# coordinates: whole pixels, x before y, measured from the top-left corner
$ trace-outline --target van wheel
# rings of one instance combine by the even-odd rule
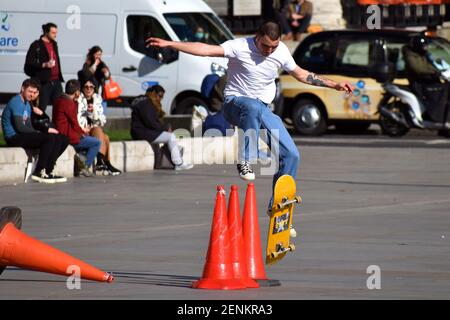
[[[337,131],[343,134],[361,134],[365,133],[370,126],[372,124],[369,122],[342,122],[334,124],[337,130]]]
[[[325,115],[322,108],[318,102],[308,99],[300,99],[294,104],[292,114],[292,118],[293,124],[297,132],[306,135],[320,135],[326,132],[328,126],[327,125]]]
[[[174,114],[192,114],[193,112],[193,107],[196,106],[203,106],[207,108],[208,109],[206,102],[202,99],[198,97],[192,96],[184,98],[180,103],[178,103],[174,111]]]

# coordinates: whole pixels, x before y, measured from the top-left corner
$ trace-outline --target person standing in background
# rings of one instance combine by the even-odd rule
[[[40,85],[40,108],[45,112],[48,104],[53,104],[53,102],[57,97],[63,93],[62,86],[63,79],[57,42],[56,43],[57,32],[57,28],[56,24],[50,22],[42,26],[43,34],[39,39],[33,42],[27,52],[24,69],[25,73],[33,79],[38,81]]]

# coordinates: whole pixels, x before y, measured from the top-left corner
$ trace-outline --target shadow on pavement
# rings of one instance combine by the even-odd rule
[[[183,287],[190,288],[193,281],[200,279],[197,277],[180,275],[160,274],[140,272],[122,272],[112,272],[115,279],[115,282],[120,283],[145,284],[174,287]]]

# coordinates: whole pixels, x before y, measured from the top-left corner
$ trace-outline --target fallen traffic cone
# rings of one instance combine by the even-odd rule
[[[12,221],[6,221],[0,218],[3,223],[0,227],[0,271],[3,271],[6,266],[14,266],[25,269],[62,275],[67,276],[73,276],[73,270],[79,271],[80,278],[89,280],[105,282],[112,282],[113,278],[110,274],[106,273],[44,243],[31,237],[20,231],[17,227],[18,225]],[[12,209],[21,211],[14,206],[9,208],[3,208],[0,214],[4,217]]]
[[[223,186],[218,186],[215,206],[209,245],[202,277],[201,279],[193,283],[192,287],[199,289],[213,289],[222,290],[245,289],[246,287],[242,281],[234,278],[233,269],[230,252],[229,241],[228,221],[227,217],[226,206],[225,191]]]
[[[256,199],[256,191],[253,183],[248,183],[244,205],[243,220],[243,235],[246,252],[248,273],[249,277],[257,281],[260,286],[277,286],[281,284],[278,280],[269,280],[266,275],[264,267],[261,244],[261,240],[259,228],[257,204]]]
[[[231,258],[232,260],[234,277],[242,280],[247,288],[259,288],[258,283],[249,277],[247,267],[245,252],[244,241],[242,231],[242,224],[240,212],[240,208],[238,192],[238,186],[232,185],[229,199],[228,210],[228,220],[231,251]]]

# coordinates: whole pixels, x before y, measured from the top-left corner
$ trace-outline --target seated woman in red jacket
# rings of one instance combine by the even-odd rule
[[[89,177],[93,175],[89,168],[91,168],[100,149],[101,143],[97,138],[89,136],[90,127],[82,128],[79,126],[77,117],[78,111],[78,99],[81,93],[80,84],[78,80],[72,79],[66,83],[65,93],[55,100],[53,108],[53,115],[52,119],[58,131],[68,137],[70,143],[78,153],[85,151],[87,155],[87,159],[83,161],[79,154],[74,157],[81,175]]]

